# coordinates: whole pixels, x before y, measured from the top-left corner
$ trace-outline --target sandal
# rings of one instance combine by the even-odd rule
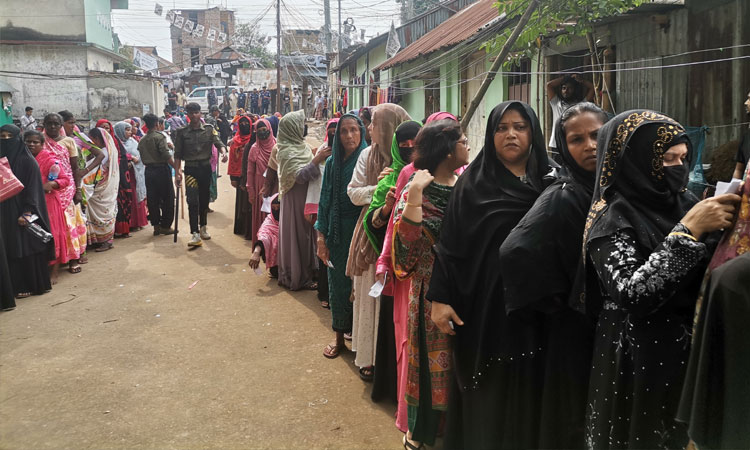
[[[402,443],[405,450],[420,450],[425,448],[425,447],[424,443],[419,443],[418,447],[411,442],[407,437],[405,433],[402,440]]]
[[[81,268],[79,265],[70,265],[68,269],[68,270],[71,274],[75,274],[80,273],[82,269]]]
[[[329,309],[330,311],[330,305],[328,301],[326,300],[321,300],[320,303],[321,307],[325,309]]]
[[[360,377],[363,381],[370,382],[373,380],[375,367],[373,366],[369,366],[367,367],[363,367],[359,369],[359,373]]]
[[[86,255],[84,254],[82,254],[78,259],[78,264],[82,265],[88,263],[88,259]]]
[[[107,242],[95,249],[95,252],[103,252],[111,249],[114,247],[113,243],[109,242]]]
[[[318,285],[317,282],[310,282],[301,289],[306,290],[316,290],[318,289]]]
[[[26,298],[31,296],[33,294],[30,292],[23,292],[16,295],[17,300],[18,299]]]
[[[339,345],[333,344],[328,344],[324,349],[323,354],[326,358],[333,359],[339,356],[341,349]]]
[[[347,341],[352,341],[352,333],[350,332],[348,333],[344,333],[344,339]]]

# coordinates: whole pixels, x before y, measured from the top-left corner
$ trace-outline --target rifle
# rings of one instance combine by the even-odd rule
[[[177,242],[178,229],[179,215],[179,205],[180,207],[182,193],[181,192],[182,183],[177,185],[177,191],[175,197],[175,207],[174,228],[174,232],[173,243]]]

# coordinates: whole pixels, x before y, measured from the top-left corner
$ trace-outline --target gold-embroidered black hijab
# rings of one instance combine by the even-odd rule
[[[656,112],[645,110],[634,110],[619,114],[600,129],[597,152],[597,178],[592,204],[586,221],[584,251],[590,242],[596,238],[610,235],[619,230],[631,229],[644,251],[651,251],[659,245],[667,234],[697,201],[696,197],[685,189],[688,179],[689,160],[678,166],[663,167],[663,155],[670,147],[682,143],[690,145],[683,127],[672,118]]]

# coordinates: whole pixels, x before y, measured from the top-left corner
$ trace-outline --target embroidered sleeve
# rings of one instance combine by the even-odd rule
[[[696,242],[685,236],[675,235],[668,236],[647,258],[638,251],[635,240],[629,231],[617,231],[614,235],[594,240],[590,245],[590,257],[599,277],[603,290],[617,306],[629,313],[640,315],[645,315],[653,312],[671,298],[688,275],[708,255],[705,244]],[[678,224],[672,231],[686,233],[690,232],[682,224]]]
[[[395,274],[398,279],[405,279],[410,277],[414,272],[420,260],[431,251],[432,241],[428,234],[423,230],[422,223],[417,223],[402,216],[406,203],[408,188],[405,188],[401,198],[394,212],[394,220],[392,250],[392,258]]]

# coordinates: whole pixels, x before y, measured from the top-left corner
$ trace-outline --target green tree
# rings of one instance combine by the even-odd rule
[[[462,120],[462,125],[467,126],[477,107],[503,63],[508,67],[523,57],[532,57],[541,46],[541,38],[555,32],[560,32],[556,40],[560,43],[567,43],[575,36],[586,36],[594,66],[600,66],[595,46],[594,24],[603,18],[624,13],[642,4],[648,0],[498,0],[495,5],[500,13],[506,14],[506,18],[516,21],[516,26],[506,28],[494,38],[481,44],[488,53],[499,53]]]
[[[248,56],[258,58],[263,67],[273,67],[275,63],[275,55],[269,51],[266,46],[268,41],[267,36],[261,33],[258,26],[247,23],[240,23],[235,27],[235,31],[230,45],[240,52]]]

